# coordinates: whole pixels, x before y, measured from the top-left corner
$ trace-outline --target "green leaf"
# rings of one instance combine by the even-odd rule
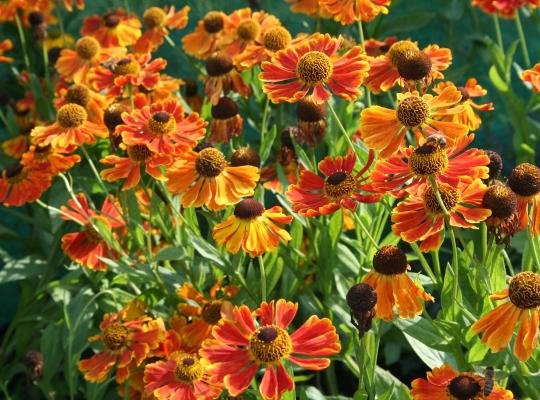
[[[507,92],[510,90],[509,86],[500,75],[496,67],[495,66],[491,66],[489,70],[489,76],[491,81],[499,91],[503,92]]]
[[[0,273],[0,283],[4,283],[18,281],[26,279],[40,274],[44,272],[46,266],[46,262],[36,256],[29,256],[19,260],[11,258],[8,254],[2,251],[1,253],[5,263]]]
[[[261,164],[264,164],[268,157],[272,148],[272,146],[277,135],[277,126],[273,125],[266,133],[261,144],[260,150],[259,152],[261,159]]]
[[[182,246],[176,246],[174,247],[167,247],[162,249],[158,252],[154,258],[155,261],[176,260],[175,261],[186,259],[188,257],[185,253],[185,248]]]

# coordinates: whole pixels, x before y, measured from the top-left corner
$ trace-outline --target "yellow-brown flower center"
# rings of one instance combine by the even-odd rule
[[[198,154],[195,163],[195,167],[198,173],[202,176],[207,178],[211,178],[220,175],[227,165],[227,162],[222,152],[215,148],[211,147],[208,147],[201,150]]]
[[[170,113],[163,111],[159,111],[154,113],[148,122],[148,128],[150,132],[157,136],[168,135],[175,131],[176,127],[176,121],[174,117]]]
[[[318,51],[310,51],[302,56],[299,60],[296,69],[296,76],[303,82],[310,85],[314,85],[327,82],[330,78],[332,76],[333,68],[332,62],[329,56],[322,52]]]
[[[237,218],[247,220],[251,220],[256,218],[260,216],[264,213],[265,209],[263,205],[255,199],[249,198],[250,199],[245,199],[240,202],[236,205],[234,210],[234,214]]]
[[[407,259],[405,253],[395,245],[384,245],[375,254],[373,258],[373,266],[376,272],[386,275],[391,275],[404,273],[408,268]]]
[[[4,171],[4,175],[7,181],[11,185],[16,184],[21,182],[25,179],[28,174],[28,170],[24,166],[24,165],[20,163],[16,163],[8,166]]]
[[[113,12],[109,12],[103,17],[104,25],[108,28],[115,28],[120,22],[120,16],[116,14]]]
[[[289,355],[292,350],[292,343],[288,333],[283,329],[274,325],[268,325],[260,328],[251,335],[249,342],[249,352],[256,361],[260,363],[274,363]]]
[[[127,341],[128,335],[128,329],[120,323],[114,322],[105,329],[102,334],[102,340],[107,349],[112,351],[116,351],[124,347]]]
[[[517,198],[514,192],[506,186],[500,185],[493,185],[488,188],[483,197],[482,207],[492,211],[491,217],[504,219],[509,217],[516,211],[517,205]]]
[[[460,199],[460,193],[458,190],[446,185],[439,185],[438,189],[443,203],[445,207],[448,211],[452,210],[458,203]],[[432,186],[427,186],[423,195],[424,203],[428,209],[435,214],[444,213],[436,197],[435,192]]]
[[[417,45],[410,41],[405,40],[403,41],[399,41],[393,44],[388,51],[386,55],[393,67],[397,69],[398,64],[400,60],[410,58],[415,54],[420,51]]]
[[[211,11],[206,14],[203,20],[203,22],[205,29],[208,33],[216,33],[222,30],[224,25],[224,21],[222,13],[215,11]]]
[[[490,161],[488,165],[489,171],[489,180],[493,180],[498,179],[502,171],[503,165],[503,161],[501,156],[497,152],[490,150],[485,150],[484,152],[486,156],[488,156]]]
[[[231,57],[227,54],[218,52],[213,54],[207,59],[205,64],[207,72],[209,76],[215,77],[227,74],[233,69],[234,65]]]
[[[216,325],[221,319],[221,309],[223,302],[220,300],[214,300],[207,303],[202,307],[201,316],[205,322],[211,325]]]
[[[52,151],[52,146],[50,145],[37,145],[34,150],[34,156],[36,160],[46,160],[51,153]]]
[[[228,97],[221,97],[216,105],[213,105],[211,109],[211,114],[214,119],[226,120],[236,116],[239,112],[238,111],[238,107],[235,101]]]
[[[430,74],[432,66],[432,62],[430,57],[426,53],[422,51],[418,51],[416,52],[412,52],[405,57],[398,59],[397,64],[397,69],[400,76],[406,80],[412,80],[416,81],[425,78]]]
[[[240,147],[232,154],[231,159],[231,166],[239,166],[250,165],[259,168],[261,163],[261,160],[259,155],[256,151],[249,147]]]
[[[451,380],[447,388],[450,395],[457,400],[471,400],[476,399],[476,396],[481,392],[481,386],[479,382],[472,377],[465,375],[459,375]]]
[[[398,106],[397,111],[397,118],[401,124],[408,128],[413,128],[422,125],[426,121],[430,114],[430,108],[428,103],[420,97],[415,95],[413,95],[402,100]]]
[[[116,63],[114,69],[114,73],[116,76],[133,75],[139,75],[141,68],[138,62],[132,59],[128,58],[124,58]]]
[[[70,103],[63,106],[58,110],[57,117],[57,121],[59,125],[63,128],[77,128],[81,126],[86,122],[87,118],[87,113],[85,109],[81,106],[74,103]]]
[[[527,271],[516,274],[510,281],[509,288],[509,298],[515,306],[524,309],[530,309],[540,307],[540,275],[536,273]]]
[[[291,35],[288,30],[280,26],[279,26],[268,29],[264,34],[263,41],[264,47],[269,50],[275,52],[286,48],[290,43],[292,39]]]
[[[349,307],[353,312],[367,312],[373,309],[377,302],[377,293],[375,289],[371,286],[367,284],[363,283],[359,283],[354,285],[348,292],[346,296],[346,300]]]
[[[165,12],[161,8],[157,7],[149,7],[143,14],[143,21],[144,25],[147,29],[151,29],[162,26],[165,20],[166,16]]]
[[[298,102],[296,111],[297,117],[299,121],[310,122],[318,122],[324,119],[326,115],[326,103],[317,103],[313,101],[311,97],[308,96]]]
[[[90,100],[90,91],[85,85],[75,84],[68,89],[65,96],[65,100],[69,103],[74,103],[79,105],[83,107],[86,107]]]
[[[187,385],[191,385],[194,381],[198,381],[203,377],[204,373],[204,368],[197,357],[193,355],[186,354],[181,356],[176,365],[175,370],[175,376],[178,380]]]
[[[240,39],[241,39],[245,42],[253,41],[257,38],[260,32],[260,27],[258,23],[251,19],[242,22],[238,25],[237,29],[237,33]]]
[[[100,234],[91,223],[86,223],[83,227],[83,231],[85,235],[87,240],[91,243],[95,245],[99,244],[99,243],[103,242],[103,238]]]
[[[339,199],[344,196],[348,196],[351,195],[355,188],[356,182],[353,176],[344,172],[340,171],[334,173],[327,177],[326,182],[325,180],[324,188],[326,195],[334,199]]]
[[[525,197],[532,197],[540,193],[540,168],[530,163],[522,163],[512,170],[508,179],[508,186],[518,195]]]
[[[75,49],[79,57],[86,60],[90,60],[94,58],[99,52],[101,47],[98,41],[94,37],[86,36],[81,38],[76,42]]]
[[[448,166],[448,157],[446,152],[437,142],[429,141],[414,150],[409,159],[409,166],[412,172],[413,172],[418,176],[425,176],[442,173]]]
[[[127,146],[127,151],[128,157],[138,163],[142,163],[152,156],[152,151],[148,149],[149,148],[145,145],[136,145],[132,146]]]

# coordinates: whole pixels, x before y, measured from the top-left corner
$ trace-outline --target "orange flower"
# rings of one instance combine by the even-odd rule
[[[176,13],[173,5],[169,8],[162,9],[158,7],[149,7],[143,14],[143,22],[146,30],[132,47],[135,52],[140,53],[148,53],[157,49],[164,42],[164,37],[168,35],[168,29],[183,29],[188,23],[188,15],[190,7],[186,6]]]
[[[219,99],[218,103],[212,106],[211,111],[212,117],[210,131],[211,133],[208,140],[213,143],[228,143],[231,138],[238,136],[241,134],[243,123],[243,119],[239,113],[238,107],[235,101],[228,97],[223,97]]]
[[[278,175],[278,163],[280,164],[279,168],[281,168],[283,172],[287,186],[297,182],[297,175],[299,167],[296,160],[292,160],[285,164],[278,160],[276,163],[268,165],[261,170],[261,180],[265,189],[273,190],[278,193],[283,194],[288,187],[284,187]]]
[[[331,16],[324,8],[319,5],[319,0],[284,0],[288,3],[292,3],[291,7],[290,7],[293,12],[298,13],[302,13],[314,17],[331,18]]]
[[[533,272],[521,272],[510,279],[508,288],[494,293],[490,298],[495,301],[508,299],[510,300],[497,306],[472,325],[471,330],[476,334],[483,333],[482,342],[487,344],[492,352],[498,352],[507,347],[513,335],[516,326],[519,325],[517,336],[514,343],[514,352],[517,358],[523,362],[529,359],[533,351],[537,348],[540,311],[540,275]]]
[[[152,152],[163,155],[178,155],[195,146],[196,142],[204,136],[206,124],[195,112],[186,117],[182,106],[175,100],[168,100],[143,107],[141,110],[134,110],[130,114],[124,113],[122,117],[124,124],[117,127],[116,132],[122,135],[123,141],[127,146],[144,145]]]
[[[407,263],[406,255],[396,246],[392,245],[387,245],[380,248],[373,257],[373,270],[368,273],[363,279],[363,283],[370,285],[377,293],[376,316],[386,321],[392,321],[394,318],[394,306],[396,306],[398,315],[402,318],[412,318],[423,313],[423,301],[434,301],[433,297],[427,293],[410,278],[407,272],[411,268]]]
[[[90,36],[85,36],[76,41],[75,50],[67,49],[63,49],[55,65],[56,69],[60,75],[69,81],[73,81],[78,84],[87,83],[87,76],[90,69],[97,66],[102,62],[106,62],[109,58],[122,56],[127,51],[122,47],[116,47],[102,48],[98,41],[94,38]]]
[[[4,52],[11,50],[12,50],[13,46],[12,42],[10,39],[6,39],[1,42],[0,43],[0,63],[11,63],[13,62],[13,58],[4,56]]]
[[[31,133],[32,138],[35,144],[47,145],[51,144],[54,148],[67,148],[71,146],[79,146],[85,144],[91,144],[95,143],[96,137],[107,137],[108,132],[105,126],[88,121],[88,115],[85,109],[80,105],[72,103],[61,106],[57,113],[56,122],[49,126],[39,126],[34,128]]]
[[[87,86],[80,84],[75,84],[69,87],[58,84],[57,87],[57,97],[54,101],[54,106],[58,109],[69,103],[74,103],[84,107],[87,113],[87,117],[89,121],[98,124],[103,124],[103,112],[107,107],[108,103],[103,95],[93,90],[90,90]]]
[[[342,208],[355,211],[358,202],[370,203],[379,201],[380,196],[368,192],[363,184],[368,178],[361,176],[369,169],[374,158],[374,153],[370,152],[366,165],[355,175],[353,171],[356,161],[356,156],[352,152],[344,157],[339,156],[334,158],[329,156],[319,162],[318,168],[323,174],[325,179],[308,170],[301,170],[299,182],[290,186],[286,194],[292,205],[292,210],[305,217],[314,217],[321,214],[329,215]]]
[[[462,98],[461,93],[454,87],[447,87],[437,96],[426,94],[420,97],[416,92],[398,93],[398,104],[395,110],[377,106],[368,107],[362,111],[360,122],[360,136],[368,148],[380,151],[380,157],[387,158],[396,153],[399,148],[405,145],[404,137],[408,129],[420,129],[425,136],[430,136],[434,134],[442,134],[447,142],[451,145],[456,142],[458,138],[467,134],[468,130],[466,126],[452,122],[440,121],[436,119],[441,115],[460,113],[464,109],[459,104]]]
[[[41,195],[41,194],[49,188],[51,184],[51,176],[49,172],[45,170],[40,166],[34,163],[27,164],[21,163],[15,163],[3,170],[0,176],[0,203],[7,207],[12,206],[20,206],[26,203],[36,201]]]
[[[122,383],[128,375],[131,368],[138,367],[152,350],[157,348],[160,341],[165,337],[165,326],[161,319],[154,320],[148,317],[143,317],[133,320],[126,321],[121,319],[121,313],[113,313],[105,315],[100,325],[101,334],[88,338],[92,342],[101,341],[104,349],[89,358],[78,362],[78,367],[87,381],[101,383],[106,379],[109,372],[116,364],[117,368],[116,377],[118,383]]]
[[[71,12],[72,10],[73,12],[73,0],[63,0],[63,3],[67,11]],[[83,0],[75,0],[75,4],[76,6],[79,10],[83,10],[85,6],[85,1]]]
[[[128,16],[125,11],[121,9],[107,12],[105,15],[95,15],[84,18],[83,26],[81,30],[81,34],[87,36],[93,36],[104,48],[121,46],[124,47],[134,44],[141,35],[141,22],[134,16]]]
[[[322,357],[338,354],[341,348],[336,330],[329,319],[312,316],[292,334],[287,333],[287,329],[297,313],[298,305],[281,299],[269,303],[263,302],[256,314],[259,318],[258,328],[248,307],[242,306],[233,308],[234,319],[224,319],[212,329],[215,340],[210,339],[204,342],[200,354],[211,363],[207,370],[215,382],[222,382],[232,396],[238,396],[247,389],[261,366],[265,369],[259,389],[264,399],[279,399],[285,391],[292,391],[295,387],[294,382],[282,364],[286,360],[302,368],[310,370],[321,370],[329,367],[330,359]]]
[[[501,17],[506,18],[511,18],[515,17],[516,11],[519,9],[528,5],[532,8],[536,8],[540,6],[540,0],[473,0],[472,3],[473,6],[479,7],[485,12],[489,14],[496,14]]]
[[[125,222],[119,214],[118,211],[119,206],[115,204],[115,199],[111,197],[106,198],[99,213],[91,209],[84,194],[81,193],[76,196],[77,201],[71,200],[68,201],[68,207],[62,205],[61,209],[63,213],[60,215],[62,219],[74,221],[82,226],[81,231],[67,234],[62,237],[62,249],[72,260],[90,269],[98,271],[103,271],[108,269],[108,265],[101,261],[99,257],[116,259],[118,255],[103,238],[96,228],[96,223],[110,231],[124,226]]]
[[[485,96],[488,92],[477,84],[477,79],[471,78],[467,80],[465,87],[456,87],[462,94],[461,104],[464,108],[461,113],[442,115],[438,117],[438,120],[458,123],[467,126],[472,131],[478,130],[482,122],[475,110],[484,111],[493,110],[493,103],[479,104],[475,103],[471,98]],[[441,94],[445,87],[452,86],[456,86],[451,82],[441,82],[433,89],[436,93]]]
[[[527,82],[531,84],[534,92],[540,92],[540,63],[537,63],[533,68],[523,71],[521,78],[524,82]]]
[[[444,216],[443,211],[436,198],[433,187],[428,184],[421,184],[417,191],[405,200],[399,203],[392,213],[392,230],[395,235],[399,236],[405,241],[410,243],[421,241],[420,249],[425,252],[438,249],[442,243],[444,228]],[[439,184],[438,189],[444,204],[450,216],[450,225],[455,227],[477,229],[474,224],[482,221],[491,215],[491,211],[481,207],[484,194],[487,189],[480,179],[473,180],[467,177],[463,177],[456,187],[443,183]]]
[[[44,146],[36,145],[32,145],[29,150],[22,155],[22,162],[28,166],[32,163],[41,169],[48,172],[52,176],[56,176],[57,174],[65,172],[73,167],[74,164],[80,162],[80,156],[75,154],[71,155],[67,155],[63,153],[68,153],[74,149],[69,149],[54,148],[49,145]]]
[[[219,245],[226,245],[226,250],[235,255],[241,248],[253,258],[260,256],[269,251],[274,251],[279,245],[281,240],[288,242],[291,238],[287,231],[281,228],[280,224],[286,224],[292,222],[292,216],[286,216],[282,211],[282,207],[276,206],[266,210],[262,204],[254,199],[244,199],[235,206],[233,215],[229,216],[226,220],[218,224],[214,227],[212,236]]]
[[[405,79],[400,74],[400,70],[408,76],[412,80],[420,80],[413,77],[418,73],[422,79],[426,73],[427,77],[423,79],[428,82],[434,79],[440,79],[444,77],[441,71],[446,70],[452,61],[452,55],[450,50],[446,48],[441,48],[437,45],[429,45],[421,51],[415,43],[409,40],[404,40],[393,43],[385,54],[377,57],[368,57],[370,67],[369,74],[365,81],[365,85],[374,93],[389,90],[398,84],[405,86]]]
[[[465,398],[472,399],[501,400],[514,400],[513,393],[495,384],[490,394],[486,396],[483,391],[486,385],[486,378],[472,373],[459,373],[453,369],[450,365],[445,364],[438,368],[435,368],[431,371],[427,373],[427,379],[420,378],[416,379],[412,382],[412,388],[410,392],[414,400],[451,400]]]
[[[353,23],[356,21],[362,21],[367,22],[371,21],[380,14],[387,14],[388,10],[386,6],[390,5],[391,0],[319,0],[319,5],[343,25],[348,25]]]
[[[224,155],[218,149],[211,147],[206,147],[199,152],[187,151],[178,162],[169,169],[167,175],[167,189],[174,194],[182,194],[181,200],[183,207],[200,207],[205,204],[210,210],[215,211],[236,203],[242,198],[252,196],[259,179],[258,168],[250,165],[245,165],[236,167],[228,165]]]
[[[384,41],[380,41],[375,39],[367,39],[365,42],[365,50],[367,55],[371,57],[375,57],[386,54],[394,43],[398,42],[398,38],[395,36],[387,37]]]
[[[228,19],[227,15],[220,11],[210,11],[203,19],[199,21],[197,26],[194,32],[184,36],[182,40],[185,52],[190,55],[198,58],[205,59],[218,50],[218,42],[222,37],[224,27]]]
[[[531,209],[531,215],[530,228],[532,235],[540,236],[540,169],[535,165],[528,163],[522,163],[515,167],[509,175],[507,184],[517,196],[517,213],[519,220],[519,224],[517,231],[525,229],[529,223],[529,205]]]
[[[222,52],[218,52],[211,55],[206,61],[206,70],[208,75],[205,79],[205,93],[213,105],[217,104],[222,95],[226,95],[231,91],[235,91],[245,98],[248,97],[251,91],[244,81],[242,77],[234,67],[233,60],[227,53]]]
[[[178,290],[177,295],[186,302],[178,304],[179,314],[190,318],[190,322],[186,324],[178,331],[186,349],[198,349],[204,340],[211,337],[212,328],[223,318],[232,318],[232,311],[233,305],[229,300],[235,296],[239,291],[238,287],[234,285],[222,286],[223,278],[213,285],[209,292],[209,297],[207,298],[187,282],[182,285]],[[220,296],[218,299],[218,292]]]
[[[455,187],[463,176],[474,179],[485,179],[489,178],[489,157],[485,155],[483,151],[475,148],[465,149],[474,140],[474,134],[461,136],[453,146],[447,144],[438,136],[431,136],[426,141],[422,138],[417,147],[400,148],[394,155],[387,159],[379,159],[371,175],[372,186],[377,191],[383,193],[389,192],[396,197],[402,197],[406,195],[405,191],[415,193],[419,184],[426,183],[429,176],[433,176],[437,182],[443,182]]]
[[[338,57],[337,53],[344,41],[343,37],[333,38],[329,35],[317,34],[311,39],[299,45],[277,52],[271,62],[264,62],[259,78],[263,83],[263,90],[274,103],[286,101],[295,102],[303,98],[313,89],[313,100],[317,102],[327,101],[331,96],[331,92],[349,101],[354,101],[361,93],[359,88],[367,74],[369,66],[360,46],[356,46],[343,55]]]
[[[19,133],[15,138],[8,139],[2,142],[2,149],[5,154],[13,158],[18,159],[29,149],[31,141],[30,138],[30,134],[35,125],[31,124],[26,127],[20,129]]]

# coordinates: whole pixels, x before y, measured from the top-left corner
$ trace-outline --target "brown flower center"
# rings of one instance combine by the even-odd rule
[[[475,398],[475,396],[479,394],[481,389],[481,384],[472,377],[465,375],[460,375],[451,380],[450,384],[448,386],[448,390],[452,396],[453,396],[458,400],[471,400]]]
[[[325,182],[324,188],[326,195],[334,199],[339,199],[344,196],[347,196],[351,195],[355,188],[356,182],[353,176],[342,171],[338,171],[328,176]]]
[[[271,51],[275,52],[286,48],[290,43],[292,39],[291,35],[288,30],[280,26],[279,26],[268,29],[263,36],[263,44],[265,48]]]
[[[74,103],[79,105],[83,107],[86,107],[90,100],[90,91],[85,85],[75,84],[70,87],[67,91],[65,96],[65,100],[69,103]]]
[[[201,316],[205,322],[211,325],[216,325],[221,319],[221,310],[223,302],[219,300],[214,300],[210,302],[203,305]]]
[[[494,151],[489,150],[485,150],[484,153],[488,156],[490,161],[488,165],[489,173],[489,179],[492,180],[498,179],[502,171],[503,165],[502,157],[498,153]]]
[[[110,12],[112,13],[107,13],[104,17],[104,25],[109,28],[115,28],[120,22],[120,16],[116,15],[117,14]]]
[[[260,27],[258,23],[251,19],[241,22],[237,28],[237,33],[240,39],[241,39],[245,42],[254,41],[259,35],[260,31]]]
[[[408,265],[405,253],[395,245],[384,245],[375,254],[373,258],[373,266],[376,272],[387,275],[400,274],[406,272]]]
[[[128,335],[128,329],[120,323],[114,322],[105,329],[102,334],[102,340],[107,349],[112,351],[116,351],[124,347],[127,341]]]
[[[536,273],[528,271],[519,273],[510,280],[509,289],[509,297],[512,303],[517,307],[524,309],[530,309],[540,307],[540,275]]]
[[[260,328],[251,335],[248,348],[250,353],[257,363],[274,363],[289,355],[292,350],[292,343],[288,333],[283,329],[274,325],[269,325]]]
[[[115,76],[136,75],[140,74],[141,68],[138,62],[132,59],[128,58],[124,58],[116,63],[114,68],[114,72]]]
[[[296,69],[296,76],[303,82],[310,85],[314,85],[327,82],[330,78],[332,76],[333,68],[332,62],[329,56],[322,52],[318,51],[310,51],[302,56],[299,60]]]
[[[227,162],[222,152],[217,149],[212,147],[208,147],[201,150],[198,154],[195,163],[195,167],[198,173],[202,176],[208,178],[212,178],[220,175],[227,165]]]
[[[165,12],[161,8],[157,7],[149,7],[143,14],[143,21],[144,25],[147,29],[151,29],[162,26],[165,20],[166,16]]]
[[[94,38],[89,36],[85,36],[77,40],[75,47],[75,49],[79,57],[86,60],[90,60],[94,58],[99,52],[101,47],[98,41]]]
[[[388,51],[386,55],[393,67],[397,69],[400,61],[401,60],[413,57],[416,54],[420,51],[417,45],[410,41],[405,40],[403,41],[399,41],[393,44]]]
[[[176,121],[174,117],[170,113],[163,111],[159,111],[154,113],[148,122],[148,128],[150,132],[157,136],[167,135],[170,134],[176,130]]]
[[[224,25],[224,21],[222,13],[215,11],[211,11],[206,14],[203,20],[203,22],[205,29],[208,33],[216,33],[222,30]]]
[[[28,170],[24,166],[23,164],[19,163],[14,163],[5,168],[4,175],[7,181],[11,185],[16,184],[21,182],[25,179],[28,174]]]
[[[135,145],[133,146],[129,146],[127,147],[127,151],[128,157],[138,163],[142,163],[152,156],[152,151],[148,149],[146,145]]]
[[[234,65],[231,57],[224,53],[215,53],[206,59],[206,69],[209,76],[215,77],[227,74],[233,69]]]
[[[191,385],[194,381],[198,381],[203,377],[204,373],[204,368],[203,366],[195,355],[185,354],[177,361],[175,369],[175,376],[178,380],[187,385]]]
[[[87,118],[87,113],[85,109],[81,106],[73,103],[68,104],[64,105],[58,110],[57,117],[57,121],[59,125],[63,128],[77,128],[81,126],[86,122]]]
[[[249,147],[240,147],[232,154],[231,159],[231,166],[237,167],[238,166],[250,165],[259,168],[261,163],[260,156],[256,151]]]
[[[432,66],[432,62],[430,57],[426,53],[422,51],[408,53],[408,57],[399,58],[397,62],[397,69],[401,77],[402,77],[406,80],[412,80],[416,81],[425,78],[430,74]]]
[[[377,294],[373,287],[367,284],[363,283],[359,283],[354,285],[347,293],[346,298],[347,303],[352,311],[357,312],[365,312],[369,311],[374,308],[377,302]]]
[[[500,218],[502,219],[510,217],[516,210],[517,206],[517,198],[514,192],[506,186],[500,185],[493,185],[488,188],[483,197],[482,207],[492,211],[491,217]]]
[[[223,120],[231,118],[238,114],[238,107],[235,101],[228,97],[221,97],[216,105],[212,106],[211,110],[211,114],[213,118]]]
[[[441,173],[448,167],[448,158],[447,154],[438,142],[434,141],[429,141],[414,150],[409,159],[409,166],[412,172],[413,172],[418,176],[426,176]]]
[[[430,108],[428,103],[420,97],[415,95],[406,98],[399,103],[397,110],[397,117],[401,124],[408,128],[413,128],[421,125],[428,119],[430,112]]]
[[[306,97],[298,102],[296,111],[297,117],[299,121],[312,122],[318,122],[324,119],[326,115],[326,104],[324,103],[319,104],[313,101],[310,97]]]
[[[110,132],[113,132],[117,126],[123,124],[122,113],[129,112],[129,108],[125,105],[120,103],[112,103],[104,112],[104,122]]]
[[[94,227],[91,223],[86,223],[83,227],[83,231],[88,241],[93,244],[96,245],[104,241],[101,235],[100,234]]]
[[[540,192],[540,168],[530,163],[522,163],[512,170],[508,179],[508,186],[517,194],[523,197],[530,197],[534,196]]]
[[[460,194],[458,190],[453,188],[448,185],[439,185],[438,189],[443,203],[445,207],[448,211],[452,210],[458,203],[460,199]],[[424,203],[428,209],[435,214],[444,213],[436,197],[433,187],[431,185],[427,186],[423,195]]]
[[[245,199],[236,204],[234,211],[235,216],[240,219],[251,220],[256,218],[260,216],[264,213],[265,209],[263,205],[255,199],[249,198],[250,199]]]

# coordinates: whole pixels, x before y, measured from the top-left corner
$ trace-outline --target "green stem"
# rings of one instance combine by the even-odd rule
[[[20,18],[18,12],[15,13],[15,17],[17,28],[18,34],[20,39],[21,45],[23,52],[24,62],[27,70],[30,74],[30,63],[26,45],[26,40],[24,32]]]
[[[416,243],[410,243],[410,245],[413,250],[419,259],[420,262],[422,266],[434,284],[438,287],[439,283],[437,279],[425,257],[420,249]]]
[[[81,145],[80,147],[95,176],[99,183],[102,188],[108,196],[109,192],[100,175],[96,167],[91,158],[84,145]]]
[[[498,17],[496,13],[495,12],[492,16],[496,34],[497,40],[498,45],[502,52],[504,49],[502,34]]]
[[[267,288],[266,275],[264,263],[263,256],[258,256],[259,265],[260,269],[260,273],[261,277],[260,276],[261,288],[261,295],[262,301],[266,301],[267,299]]]
[[[350,137],[345,128],[341,122],[330,101],[327,104],[340,130],[351,148],[357,157],[358,161],[360,158],[356,148],[352,142]]]
[[[55,7],[56,11],[56,16],[58,21],[61,34],[62,36],[64,49],[68,47],[67,38],[66,40],[65,30],[61,13],[61,8],[59,7]]]
[[[267,122],[269,111],[269,105],[270,101],[269,97],[266,97],[263,113],[261,125],[261,129],[260,133],[261,135],[260,140],[261,146],[264,142],[264,138],[267,130]]]
[[[372,355],[371,376],[370,382],[372,383],[370,389],[370,398],[375,400],[376,396],[376,386],[374,381],[375,379],[378,355],[382,333],[382,320],[377,325],[376,336],[375,341],[374,354]]]
[[[540,259],[537,248],[535,238],[532,232],[530,224],[529,223],[528,234],[528,239],[530,250],[533,256],[534,263],[534,267],[536,268],[535,272],[536,272],[540,271]]]
[[[124,6],[125,9],[127,14],[129,14],[130,13],[129,0],[123,0]]]
[[[360,218],[356,213],[357,212],[352,212],[353,215],[355,220],[362,230],[373,246],[378,250],[379,246],[363,223]]]
[[[481,257],[482,263],[484,266],[486,262],[487,250],[487,226],[485,222],[482,222],[480,226],[481,234]]]
[[[131,108],[132,111],[135,110],[134,97],[133,92],[133,88],[131,83],[128,83],[127,86],[128,90],[128,94]]]
[[[516,10],[516,13],[515,20],[521,46],[523,55],[525,62],[526,67],[530,67],[531,63],[529,55],[525,36],[521,22],[521,20],[519,14],[519,10]]]
[[[367,336],[368,335],[364,334],[360,341],[360,345],[358,351],[359,354],[357,354],[358,361],[359,374],[358,389],[361,393],[364,389],[365,391],[364,384],[364,376],[365,366],[364,368],[365,360],[365,355],[367,347]],[[355,340],[358,341],[358,335],[355,335]]]
[[[39,199],[38,198],[35,202],[42,207],[50,211],[52,211],[58,214],[64,215],[64,216],[68,217],[71,222],[71,217],[63,211],[62,210],[55,207],[49,205],[45,203]],[[78,224],[81,225],[82,225],[80,222],[72,220]]]
[[[438,282],[442,283],[442,275],[439,256],[439,251],[437,250],[438,251],[434,251],[431,253],[434,266],[435,270],[435,274]]]
[[[515,275],[515,272],[511,261],[505,249],[502,250],[502,255],[506,265],[508,268],[510,275],[513,276]]]
[[[360,43],[365,54],[365,39],[363,29],[362,19],[358,21],[358,25],[359,37]],[[371,95],[370,91],[366,88],[365,91],[366,95],[366,99],[368,107],[370,107],[372,103],[371,99]]]

